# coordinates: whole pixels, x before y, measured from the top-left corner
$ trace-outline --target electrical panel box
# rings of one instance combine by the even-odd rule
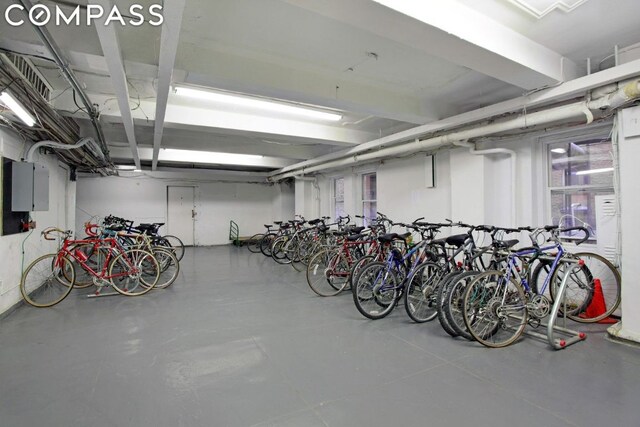
[[[34,163],[24,162],[17,162],[13,164],[12,173],[12,212],[48,211],[49,207],[49,172],[46,166]]]

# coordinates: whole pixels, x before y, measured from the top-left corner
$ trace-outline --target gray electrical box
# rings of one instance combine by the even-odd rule
[[[49,208],[49,172],[46,166],[34,163],[24,162],[17,162],[12,165],[12,211],[16,212],[47,211]]]

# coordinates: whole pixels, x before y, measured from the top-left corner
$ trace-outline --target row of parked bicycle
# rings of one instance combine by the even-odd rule
[[[58,242],[56,252],[44,255],[33,261],[24,271],[21,279],[20,290],[26,302],[37,307],[50,307],[60,302],[69,295],[74,288],[82,289],[94,286],[93,295],[100,296],[105,288],[111,288],[120,294],[128,296],[137,296],[145,294],[153,289],[167,288],[177,279],[180,269],[180,261],[184,255],[184,246],[178,237],[166,235],[159,235],[159,230],[165,223],[140,224],[135,227],[133,221],[109,215],[99,222],[85,224],[85,237],[78,239],[72,239],[72,232],[52,227],[45,229],[41,234],[44,239]]]
[[[357,311],[369,319],[383,319],[402,301],[409,317],[416,322],[427,322],[437,318],[445,331],[453,337],[459,336],[479,342],[488,347],[504,347],[516,341],[523,333],[527,325],[537,328],[550,313],[553,303],[563,288],[560,315],[578,322],[589,323],[600,321],[614,314],[620,302],[620,274],[613,264],[598,254],[587,252],[569,252],[566,246],[567,240],[579,245],[589,240],[589,231],[582,227],[561,228],[556,226],[506,228],[488,225],[472,225],[459,222],[429,223],[420,218],[410,223],[396,223],[380,212],[367,227],[349,225],[351,217],[338,217],[332,224],[327,216],[306,222],[305,218],[265,225],[267,232],[253,236],[248,242],[248,250],[272,257],[278,264],[289,264],[299,271],[306,271],[307,282],[312,291],[323,297],[334,296],[350,288]],[[530,245],[522,248],[518,239],[507,239],[509,234],[520,236],[528,233]],[[444,231],[452,228],[465,229],[464,233],[439,238]],[[394,226],[404,229],[404,233],[389,233]]]

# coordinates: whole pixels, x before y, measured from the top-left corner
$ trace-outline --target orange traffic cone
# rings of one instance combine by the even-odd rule
[[[602,314],[606,312],[606,304],[605,302],[600,279],[594,279],[594,291],[592,299],[589,305],[586,309],[584,313],[579,316],[587,319],[592,319],[602,315]],[[601,320],[597,323],[606,324],[613,324],[619,321],[611,317],[606,318]]]

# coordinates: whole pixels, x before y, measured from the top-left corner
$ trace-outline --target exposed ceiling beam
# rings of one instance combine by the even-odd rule
[[[141,168],[134,128],[134,124],[129,103],[129,95],[128,84],[125,70],[120,47],[114,25],[104,25],[107,16],[104,16],[97,20],[95,26],[113,85],[119,108],[122,121],[135,165],[139,169]],[[90,0],[90,3],[102,6],[103,10],[111,10],[112,6],[110,0]]]
[[[455,1],[372,0],[352,0],[348,2],[341,0],[282,0],[291,4],[361,29],[452,62],[525,89],[533,89],[577,78],[577,66],[568,59],[494,20]]]
[[[163,130],[171,82],[178,46],[184,8],[187,0],[173,0],[164,3],[163,12],[164,21],[162,26],[160,48],[158,74],[154,136],[152,170],[157,169],[158,156],[162,140]]]
[[[180,104],[172,102],[165,107],[164,127],[201,131],[215,131],[220,133],[239,134],[248,134],[253,137],[264,138],[285,138],[289,140],[302,139],[323,144],[337,146],[352,146],[370,140],[375,137],[374,133],[351,129],[338,125],[331,125],[279,118],[270,118],[260,115],[219,110],[214,110],[203,105],[190,102]],[[91,93],[91,97],[94,103],[101,105],[101,117],[106,118],[120,118],[120,111],[114,102],[107,102],[111,96]],[[67,92],[57,97],[54,102],[55,109],[76,111],[71,94]],[[156,107],[153,101],[141,100],[139,108],[132,112],[134,120],[147,120],[143,111],[153,111]],[[156,144],[157,118],[154,125],[154,150]],[[150,115],[149,120],[154,120],[154,116]]]
[[[162,148],[159,152],[158,161],[188,164],[217,165],[230,165],[252,167],[275,168],[281,168],[295,163],[295,160],[256,155],[251,155],[230,153],[197,151]],[[128,150],[118,147],[111,147],[111,154],[114,159],[126,160],[130,158]],[[140,147],[139,150],[141,160],[150,162],[153,158],[153,149],[150,147]]]

